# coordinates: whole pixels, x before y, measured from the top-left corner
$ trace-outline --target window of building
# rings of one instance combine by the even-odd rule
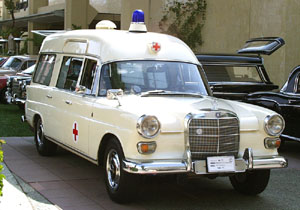
[[[50,55],[46,54],[48,55],[41,55],[38,62],[35,74],[34,75],[33,82],[41,84],[46,85],[48,86],[50,83],[55,62],[56,55]]]

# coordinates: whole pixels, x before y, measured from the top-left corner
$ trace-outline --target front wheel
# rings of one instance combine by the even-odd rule
[[[237,191],[244,194],[251,195],[256,195],[264,191],[268,184],[270,176],[270,171],[269,169],[267,170],[262,170],[248,171],[244,173],[236,174],[232,176],[229,177],[232,185],[236,191]]]
[[[45,137],[44,132],[43,124],[41,118],[40,118],[36,121],[35,128],[35,142],[38,153],[43,156],[51,156],[55,154],[57,147],[58,146],[54,143],[50,141]]]
[[[104,165],[105,181],[107,191],[109,195],[112,200],[118,203],[123,203],[130,202],[134,197],[134,193],[138,192],[136,191],[138,184],[139,177],[135,175],[127,173],[123,170],[123,166],[122,161],[124,157],[122,149],[117,139],[112,138],[108,144],[105,151],[104,161]]]

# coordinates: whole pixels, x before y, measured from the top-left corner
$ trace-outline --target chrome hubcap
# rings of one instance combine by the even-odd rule
[[[118,155],[116,151],[117,150],[111,149],[108,154],[107,159],[106,166],[106,170],[108,181],[109,184],[111,188],[115,190],[118,188],[120,180],[120,163]]]
[[[43,126],[41,122],[40,120],[37,128],[37,138],[38,146],[41,147],[43,143],[43,139],[42,141],[43,137]]]

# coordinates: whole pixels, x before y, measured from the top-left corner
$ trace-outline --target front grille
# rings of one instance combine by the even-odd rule
[[[210,156],[237,156],[239,148],[239,122],[237,117],[229,117],[227,116],[225,117],[209,119],[205,118],[201,119],[191,119],[189,126],[189,139],[190,149],[192,156],[192,160],[198,160],[205,159]]]

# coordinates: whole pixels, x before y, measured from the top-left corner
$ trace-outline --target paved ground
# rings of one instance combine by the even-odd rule
[[[3,138],[8,142],[4,147],[4,159],[7,166],[17,177],[21,184],[24,180],[24,185],[29,184],[26,194],[30,194],[34,188],[41,196],[31,196],[29,203],[34,205],[38,203],[41,205],[32,209],[67,209],[65,210],[115,209],[203,209],[300,209],[300,144],[295,142],[287,142],[286,150],[282,154],[289,158],[289,168],[281,170],[273,170],[268,187],[261,195],[252,197],[241,195],[233,190],[228,179],[223,177],[212,180],[203,177],[196,180],[185,181],[177,183],[174,177],[147,177],[141,187],[141,191],[138,195],[135,202],[125,205],[119,205],[114,203],[108,198],[103,181],[103,173],[102,169],[79,157],[60,148],[58,154],[53,157],[42,157],[37,154],[32,137],[26,138]]]

